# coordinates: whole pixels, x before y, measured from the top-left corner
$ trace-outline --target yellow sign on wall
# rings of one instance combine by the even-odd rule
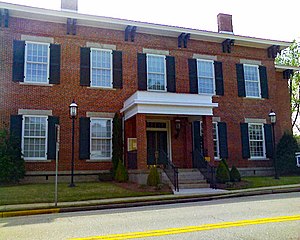
[[[127,140],[128,144],[128,151],[133,151],[137,150],[137,139],[135,138],[128,138],[128,142]]]

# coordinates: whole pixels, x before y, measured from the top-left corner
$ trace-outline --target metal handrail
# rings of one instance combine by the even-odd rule
[[[163,151],[162,152],[166,158],[166,162],[164,166],[164,171],[168,177],[174,187],[175,191],[179,192],[178,175],[178,169],[169,159],[167,154]]]

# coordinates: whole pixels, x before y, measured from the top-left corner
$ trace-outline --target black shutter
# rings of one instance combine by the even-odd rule
[[[196,59],[188,59],[189,71],[190,88],[190,93],[198,94],[198,86],[197,69],[197,63]]]
[[[249,144],[248,127],[248,123],[241,123],[240,125],[241,133],[242,149],[242,154],[243,158],[250,158],[250,149]]]
[[[56,132],[55,125],[58,124],[59,124],[59,118],[54,116],[49,116],[48,119],[48,136],[47,153],[47,159],[55,159],[56,155]]]
[[[117,88],[121,89],[123,87],[123,83],[122,66],[122,51],[113,51],[113,88]]]
[[[266,67],[264,66],[259,66],[260,83],[261,89],[261,97],[264,98],[268,98],[268,85],[267,74]]]
[[[216,91],[216,95],[220,95],[223,96],[224,94],[224,88],[223,77],[222,62],[214,61],[215,80]]]
[[[79,145],[79,158],[82,159],[90,159],[90,118],[84,117],[80,117],[79,122],[80,126]]]
[[[138,62],[138,89],[141,90],[147,90],[147,67],[146,58],[146,54],[140,53],[137,54]]]
[[[238,89],[238,96],[241,97],[246,97],[245,83],[244,76],[244,69],[243,64],[236,64],[237,81]]]
[[[16,82],[23,82],[24,80],[24,70],[25,52],[25,41],[14,40],[13,43],[13,75],[12,73],[13,78],[12,80]]]
[[[22,129],[22,115],[11,115],[10,118],[10,135],[15,138],[17,139],[19,147],[21,148]]]
[[[80,50],[80,85],[83,86],[90,86],[90,48],[82,47]]]
[[[227,126],[225,122],[218,122],[218,128],[219,144],[219,148],[220,158],[228,158],[228,153],[227,136]]]
[[[201,142],[200,127],[200,121],[194,121],[193,124],[193,141],[194,149],[198,149],[200,152],[202,148],[201,146]]]
[[[60,82],[60,59],[61,53],[60,55],[61,49],[60,45],[56,44],[50,44],[50,70],[49,83],[52,84],[59,84]]]
[[[166,56],[166,62],[167,80],[167,91],[170,92],[176,92],[176,82],[175,65],[175,58],[172,56]]]
[[[265,143],[266,149],[266,157],[268,158],[272,158],[273,156],[273,144],[272,131],[271,124],[264,124]]]

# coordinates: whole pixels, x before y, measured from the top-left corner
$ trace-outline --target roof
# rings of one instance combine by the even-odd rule
[[[228,33],[223,33],[187,28],[172,26],[149,23],[115,18],[91,15],[76,12],[53,10],[47,9],[0,2],[0,8],[8,9],[10,17],[15,17],[36,20],[60,23],[66,23],[68,18],[77,19],[77,25],[125,31],[124,30],[128,25],[137,27],[136,32],[177,38],[182,33],[190,33],[191,35],[190,39],[221,43],[222,42],[227,39],[231,39],[235,40],[235,45],[266,49],[273,45],[279,45],[281,50],[289,46],[291,42],[257,38],[245,36],[236,35]]]

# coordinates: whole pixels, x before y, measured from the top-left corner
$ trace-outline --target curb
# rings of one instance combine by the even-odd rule
[[[41,214],[64,213],[86,211],[104,210],[113,209],[118,209],[130,207],[134,207],[153,206],[157,205],[170,204],[187,203],[209,201],[223,199],[235,198],[260,195],[275,194],[283,193],[300,192],[300,187],[292,187],[288,188],[266,189],[261,190],[259,189],[247,191],[241,191],[237,190],[238,192],[221,193],[212,195],[201,195],[179,196],[168,199],[159,199],[149,200],[141,199],[134,202],[125,199],[122,201],[114,203],[97,204],[93,205],[79,206],[75,206],[56,208],[45,208],[28,210],[12,211],[6,211],[0,212],[0,218],[14,217],[18,216],[37,215]]]

